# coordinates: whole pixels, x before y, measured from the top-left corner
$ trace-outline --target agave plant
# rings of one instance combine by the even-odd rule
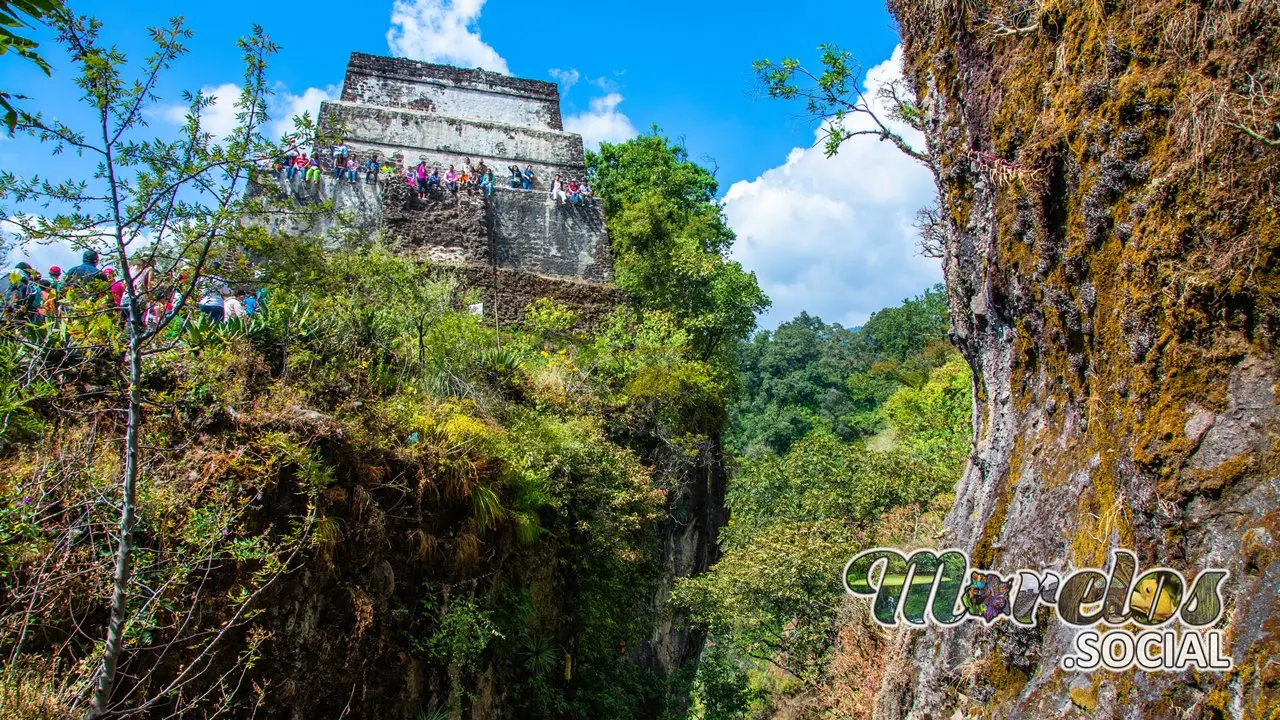
[[[556,668],[560,655],[560,651],[551,639],[541,635],[536,634],[529,637],[518,650],[518,656],[525,668],[535,676],[546,675]]]

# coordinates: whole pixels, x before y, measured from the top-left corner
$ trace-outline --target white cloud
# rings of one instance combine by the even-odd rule
[[[391,18],[392,27],[387,32],[387,43],[392,54],[417,60],[442,63],[466,67],[478,67],[504,74],[511,74],[506,61],[489,45],[482,41],[476,24],[486,0],[395,0]]]
[[[201,124],[203,129],[213,135],[216,140],[223,140],[236,126],[236,110],[235,106],[241,91],[240,86],[234,83],[224,83],[217,86],[205,86],[200,90],[204,96],[214,98],[214,102],[201,111]],[[178,126],[185,123],[189,107],[185,104],[177,104],[168,106],[161,110],[161,116]]]
[[[317,119],[320,102],[337,99],[341,89],[332,85],[322,88],[308,88],[300,94],[291,93],[281,84],[269,101],[270,116],[274,119],[265,129],[275,140],[293,130],[293,118],[309,111],[313,124]],[[234,83],[224,83],[217,86],[206,86],[200,91],[205,95],[215,98],[214,103],[204,110],[202,124],[207,131],[213,134],[215,140],[222,141],[236,126],[236,110],[234,106],[240,95],[241,87]],[[185,123],[189,106],[182,104],[164,106],[159,112],[161,117],[177,126]]]
[[[637,133],[630,119],[617,108],[625,98],[616,91],[602,97],[593,98],[590,102],[588,111],[568,116],[564,121],[564,126],[567,131],[577,133],[583,136],[584,145],[588,148],[595,148],[602,142],[618,143],[634,137]]]
[[[563,70],[558,68],[552,68],[548,73],[559,85],[562,93],[567,93],[580,79],[580,74],[578,70],[574,69]]]
[[[869,135],[846,140],[837,156],[826,159],[822,146],[792,149],[784,163],[767,171],[755,180],[735,182],[724,195],[725,216],[738,237],[733,256],[756,273],[762,287],[773,301],[773,307],[761,321],[761,327],[773,327],[804,310],[829,322],[838,322],[851,327],[863,324],[871,313],[917,294],[943,278],[939,261],[919,256],[914,221],[916,210],[932,202],[936,191],[930,171],[889,144]],[[899,47],[890,59],[867,72],[868,98],[874,98],[876,87],[901,76],[901,51]],[[923,138],[901,123],[889,123],[916,147],[924,147]],[[855,115],[845,125],[855,131],[871,121]],[[888,119],[883,107],[873,100],[881,118]]]
[[[30,239],[19,224],[8,218],[0,218],[0,256],[8,254],[6,270],[20,261],[25,261],[47,277],[49,267],[57,265],[64,271],[81,263],[81,254],[86,247],[105,248],[105,237],[99,240],[100,233],[83,233],[84,242],[73,242],[69,239],[49,239],[37,241]],[[34,224],[34,218],[27,221]]]
[[[341,90],[336,86],[331,85],[323,89],[311,87],[300,94],[295,94],[282,89],[274,96],[270,109],[271,115],[274,119],[271,130],[274,138],[279,138],[294,130],[293,118],[308,112],[313,123],[317,121],[320,103],[337,99]]]

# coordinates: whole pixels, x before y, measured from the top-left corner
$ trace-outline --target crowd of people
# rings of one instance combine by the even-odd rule
[[[123,323],[129,318],[129,306],[124,279],[112,268],[99,268],[99,254],[91,249],[82,252],[82,262],[66,271],[55,265],[49,268],[47,277],[26,261],[17,263],[12,271],[0,278],[0,296],[3,300],[3,317],[8,323],[37,325],[68,315],[69,303],[85,301],[113,314]],[[220,275],[221,265],[215,261],[196,284],[196,306],[201,313],[217,324],[236,318],[253,317],[265,307],[266,291],[234,292]],[[161,282],[153,267],[142,265],[130,269],[145,325],[155,327],[181,304],[182,292],[188,288],[190,275],[178,272],[177,282],[170,285]]]
[[[292,183],[299,177],[304,182],[319,182],[327,168],[336,180],[357,184],[362,173],[365,182],[385,188],[399,177],[409,186],[419,200],[426,200],[431,194],[446,191],[455,194],[462,190],[477,190],[491,196],[498,181],[494,171],[482,160],[476,163],[465,157],[460,165],[449,165],[446,171],[437,165],[429,165],[423,156],[416,165],[407,165],[399,168],[389,159],[380,160],[375,153],[361,161],[344,142],[340,140],[330,149],[330,162],[324,163],[319,152],[309,157],[305,151],[290,152],[273,163],[273,170],[281,183]],[[594,195],[587,181],[566,180],[556,174],[549,189],[549,194],[559,204],[577,204]],[[531,191],[535,189],[538,177],[531,164],[522,169],[514,164],[507,168],[506,182],[510,188]]]

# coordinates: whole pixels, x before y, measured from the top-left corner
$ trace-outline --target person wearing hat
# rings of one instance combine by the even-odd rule
[[[95,250],[85,250],[82,254],[82,263],[67,271],[62,283],[67,286],[86,286],[91,282],[102,278],[102,272],[98,269],[99,255]]]
[[[49,273],[50,278],[49,281],[50,285],[55,291],[59,289],[62,282],[62,271],[60,267],[56,265],[50,266]]]

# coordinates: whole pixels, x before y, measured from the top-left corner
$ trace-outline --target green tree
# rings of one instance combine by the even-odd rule
[[[945,294],[939,285],[914,298],[906,300],[901,305],[876,312],[862,328],[850,330],[803,313],[772,332],[762,331],[740,347],[742,397],[730,408],[729,442],[740,452],[752,455],[767,450],[784,455],[794,442],[820,427],[847,441],[877,434],[884,424],[879,409],[888,398],[902,386],[918,387],[927,381],[932,370],[950,359],[949,345],[945,343],[947,320]]]
[[[89,17],[55,16],[60,43],[79,72],[75,80],[82,104],[90,109],[83,128],[19,111],[16,128],[52,146],[55,153],[67,148],[92,158],[98,165],[89,177],[56,182],[41,177],[19,178],[8,172],[0,174],[0,195],[25,208],[66,208],[51,216],[2,213],[17,226],[22,240],[63,240],[110,256],[124,286],[124,402],[128,418],[122,453],[120,514],[111,607],[100,670],[87,718],[107,713],[129,622],[140,467],[147,459],[141,440],[148,401],[143,381],[144,370],[169,346],[163,334],[195,294],[209,257],[219,252],[249,206],[243,191],[256,160],[276,155],[275,147],[264,135],[270,86],[266,78],[266,60],[278,50],[259,26],[239,43],[245,65],[243,87],[236,102],[237,126],[223,139],[215,139],[203,123],[214,98],[198,94],[185,96],[189,108],[179,138],[173,142],[145,137],[147,115],[159,101],[156,91],[160,76],[188,51],[183,43],[193,35],[178,18],[150,32],[156,50],[143,61],[136,78],[129,77],[126,55],[100,39],[101,23]],[[147,309],[178,292],[174,310],[156,325],[145,322]]]
[[[879,410],[897,439],[888,450],[872,450],[860,442],[845,442],[824,428],[815,429],[780,456],[769,451],[743,460],[726,496],[732,519],[721,535],[722,558],[707,574],[678,582],[676,597],[708,629],[714,642],[741,656],[779,667],[808,687],[819,688],[825,681],[838,627],[838,610],[842,593],[839,569],[858,549],[886,538],[916,536],[920,516],[936,517],[939,500],[952,487],[969,453],[972,376],[966,363],[952,350],[946,363],[935,369],[920,387],[899,385]]]
[[[770,305],[753,275],[727,256],[735,237],[725,222],[715,195],[718,186],[712,173],[688,160],[686,149],[662,136],[655,127],[652,132],[620,144],[603,143],[599,151],[587,154],[588,172],[609,216],[617,285],[642,309],[668,311],[695,335],[695,344],[703,359],[711,358],[754,330],[757,315]]]

